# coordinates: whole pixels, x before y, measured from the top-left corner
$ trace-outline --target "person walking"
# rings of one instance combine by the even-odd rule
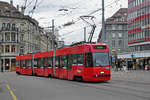
[[[124,61],[123,67],[123,71],[128,72],[127,69],[127,63],[126,65]]]
[[[1,72],[3,72],[3,66],[1,66]]]

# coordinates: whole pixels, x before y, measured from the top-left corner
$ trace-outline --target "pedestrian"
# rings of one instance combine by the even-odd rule
[[[1,72],[3,72],[3,66],[1,66]]]
[[[118,68],[121,72],[121,61],[118,61]]]
[[[150,66],[148,65],[146,65],[145,70],[150,70]]]
[[[127,66],[124,62],[123,67],[123,69],[126,73],[127,71]]]
[[[116,63],[116,71],[118,71],[118,63]]]

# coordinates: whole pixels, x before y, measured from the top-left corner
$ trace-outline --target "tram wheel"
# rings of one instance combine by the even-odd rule
[[[74,80],[80,82],[84,81],[83,80],[81,76],[74,76]]]
[[[48,77],[51,77],[51,74],[49,74]]]
[[[19,71],[18,73],[17,71],[16,74],[20,75]]]

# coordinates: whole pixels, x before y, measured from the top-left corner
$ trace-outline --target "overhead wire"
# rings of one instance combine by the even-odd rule
[[[27,0],[25,0],[24,9],[26,9]]]
[[[74,32],[79,30],[83,30],[84,28],[85,27],[91,27],[88,25],[81,28],[79,28],[75,30],[62,34],[61,36],[65,36],[70,34]],[[96,23],[98,24],[94,24],[97,25],[101,25],[101,22]]]
[[[25,11],[26,9],[27,0],[24,0],[23,10]]]
[[[99,9],[95,10],[92,12],[86,15],[89,15],[87,16],[92,15],[101,10],[103,9],[101,8],[97,8]],[[108,7],[113,5],[111,4],[114,4],[122,0],[115,0],[115,1],[104,7]],[[78,18],[77,21],[74,22],[77,22],[82,19]]]
[[[82,30],[84,27],[82,27],[82,28],[74,30],[75,31],[68,32],[60,36],[65,36],[70,34],[78,30]],[[122,0],[115,0],[115,1],[104,7],[108,7],[113,5],[111,4],[116,4],[118,2]],[[98,9],[88,14],[88,16],[93,14],[103,9],[101,8]],[[81,20],[79,17],[74,23],[75,23]],[[85,26],[85,27],[89,27],[90,26]],[[102,14],[101,12],[100,15]],[[97,23],[96,25],[98,25]]]
[[[37,4],[38,0],[36,0],[35,5],[34,5],[32,10],[30,11],[32,14],[33,15],[35,9],[40,5],[43,0],[40,0],[42,1],[38,3]],[[92,15],[96,13],[101,10],[103,9],[101,8],[99,8],[95,10],[88,14],[87,13],[88,17],[90,15]],[[115,1],[105,6],[106,7],[112,6],[112,5],[117,3],[117,2],[121,0],[115,0]],[[76,31],[75,29],[74,31],[68,32],[60,36],[68,35],[67,34],[69,33],[70,34]],[[74,21],[75,23],[81,20],[82,19],[78,18],[76,19],[78,20]],[[31,3],[35,0],[33,0],[30,2],[29,3],[27,6],[31,5]],[[76,30],[80,30],[84,28],[83,27],[79,29]],[[88,27],[87,25],[86,27]],[[26,1],[27,1],[28,0],[26,0]],[[101,15],[101,14],[100,13],[100,15]]]
[[[44,0],[42,0],[37,4],[37,8],[41,5]]]
[[[26,7],[26,8],[30,6],[34,0],[30,1]]]
[[[36,0],[35,3],[35,4],[32,9],[33,10],[29,11],[29,15],[31,12],[31,17],[34,13],[35,9],[36,9],[38,0]]]

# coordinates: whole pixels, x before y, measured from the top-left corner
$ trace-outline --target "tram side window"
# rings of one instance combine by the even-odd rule
[[[22,60],[22,67],[26,67],[25,60]]]
[[[49,57],[48,60],[48,67],[52,67],[53,65],[53,61],[52,57]]]
[[[38,66],[40,69],[41,64],[40,66],[41,61],[39,57],[38,60],[37,68]]]
[[[62,60],[61,58],[62,62],[61,68],[62,67],[63,68],[67,68],[67,62],[68,64],[67,56],[62,56]]]
[[[34,59],[34,67],[38,67],[38,59]]]
[[[83,64],[83,54],[77,54],[77,62],[78,66],[82,66]]]
[[[25,66],[27,69],[28,65],[28,60],[25,60]]]
[[[20,67],[23,67],[23,60],[21,60],[20,63]]]
[[[28,67],[32,67],[32,60],[30,58],[28,61]]]
[[[76,66],[77,64],[77,56],[78,55],[74,54],[72,56],[72,66]]]
[[[48,58],[43,58],[43,65],[44,67],[48,67]]]
[[[68,55],[68,69],[72,69],[72,55]]]
[[[55,62],[55,67],[59,67],[60,63],[60,59],[59,58],[61,57],[57,56],[56,55]]]
[[[40,60],[40,67],[43,67],[44,61],[43,63],[43,58],[38,59]]]
[[[16,64],[16,66],[20,66],[20,61],[17,61]]]
[[[85,56],[85,61],[86,67],[92,67],[93,66],[92,53],[86,53]]]

